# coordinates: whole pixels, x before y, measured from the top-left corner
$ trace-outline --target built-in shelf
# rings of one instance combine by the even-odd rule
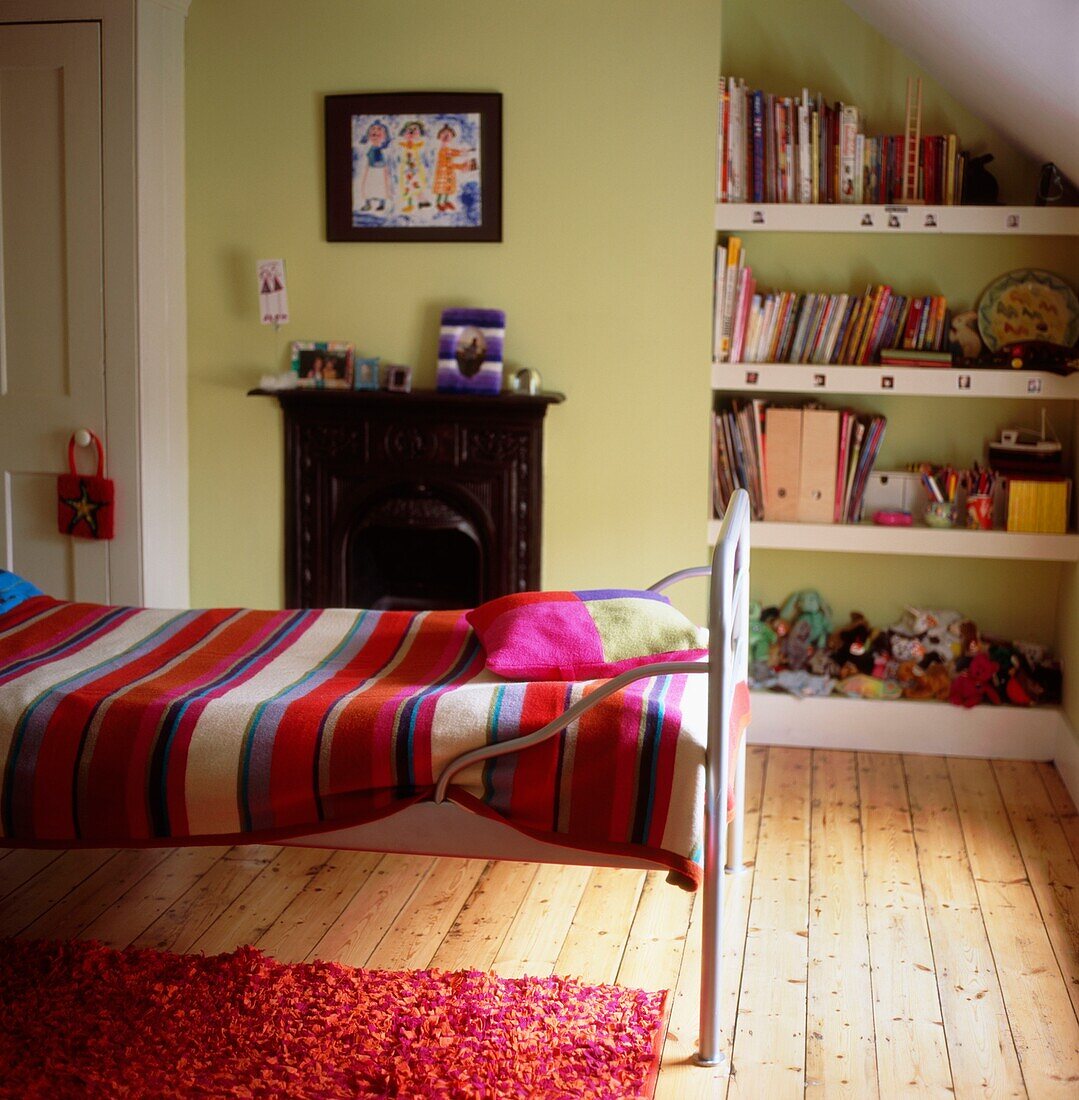
[[[864,523],[858,524],[825,524],[754,521],[751,526],[750,541],[752,548],[809,551],[864,553],[1037,561],[1079,562],[1079,534],[1034,534],[1000,531],[983,531],[960,529],[938,529],[921,526],[901,528]],[[711,520],[708,527],[709,543],[714,545],[719,533],[720,521]]]
[[[804,699],[773,692],[752,693],[752,719],[747,733],[750,743],[835,749],[1042,760],[1052,759],[1058,753],[1059,737],[1067,727],[1063,712],[1055,707],[978,706],[968,709],[941,702],[904,700],[887,701],[854,699],[837,696]]]
[[[854,395],[860,394],[976,398],[1014,398],[1079,400],[1079,372],[1066,376],[1027,370],[940,368],[762,363],[712,363],[712,387],[717,390],[748,393],[761,392],[808,394],[828,393]]]
[[[993,206],[953,206],[765,203],[716,203],[715,223],[716,229],[736,232],[758,230],[789,232],[852,233],[899,233],[1079,236],[1079,207]]]

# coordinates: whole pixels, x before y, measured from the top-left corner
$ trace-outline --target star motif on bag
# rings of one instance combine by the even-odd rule
[[[98,533],[96,512],[108,503],[107,501],[96,501],[90,498],[85,481],[79,480],[80,495],[76,498],[61,498],[62,502],[72,508],[72,517],[68,525],[68,533],[71,534],[80,522],[84,522],[96,538]]]

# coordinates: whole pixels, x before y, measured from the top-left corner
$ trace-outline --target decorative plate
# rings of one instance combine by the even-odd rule
[[[1074,291],[1063,279],[1049,271],[1033,269],[1019,269],[998,277],[982,294],[977,310],[979,331],[987,348],[992,352],[1016,343],[1035,340],[1070,348],[1079,338],[1079,302]]]

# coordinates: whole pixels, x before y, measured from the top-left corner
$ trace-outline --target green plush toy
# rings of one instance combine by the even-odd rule
[[[752,663],[767,662],[772,646],[778,639],[776,631],[766,622],[762,618],[762,605],[757,601],[751,601],[749,605],[749,658]]]
[[[792,625],[798,621],[805,621],[809,623],[808,644],[814,647],[822,645],[827,641],[832,629],[832,610],[816,590],[808,589],[795,592],[790,595],[781,610],[781,617]]]

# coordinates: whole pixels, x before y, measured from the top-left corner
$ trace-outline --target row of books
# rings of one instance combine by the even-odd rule
[[[716,251],[713,358],[718,362],[755,363],[869,364],[885,359],[889,349],[920,354],[898,357],[915,365],[938,365],[932,360],[951,361],[943,351],[950,322],[946,299],[940,295],[910,296],[897,293],[888,285],[868,286],[863,294],[800,293],[792,291],[758,293],[752,270],[745,262],[746,254],[739,237],[732,237]]]
[[[884,437],[886,417],[817,406],[788,407],[756,399],[746,402],[736,400],[712,414],[713,498],[716,515],[722,515],[735,489],[744,487],[750,496],[754,519],[779,522],[852,523],[860,522],[866,485]]]
[[[903,175],[906,140],[904,135],[868,136],[860,108],[839,102],[828,104],[819,92],[812,98],[806,88],[798,98],[749,89],[744,79],[720,77],[717,153],[717,202],[852,203],[890,203],[909,198],[940,205],[960,204],[968,154],[959,150],[956,134],[922,136],[919,140],[919,167],[915,194],[904,196]]]

